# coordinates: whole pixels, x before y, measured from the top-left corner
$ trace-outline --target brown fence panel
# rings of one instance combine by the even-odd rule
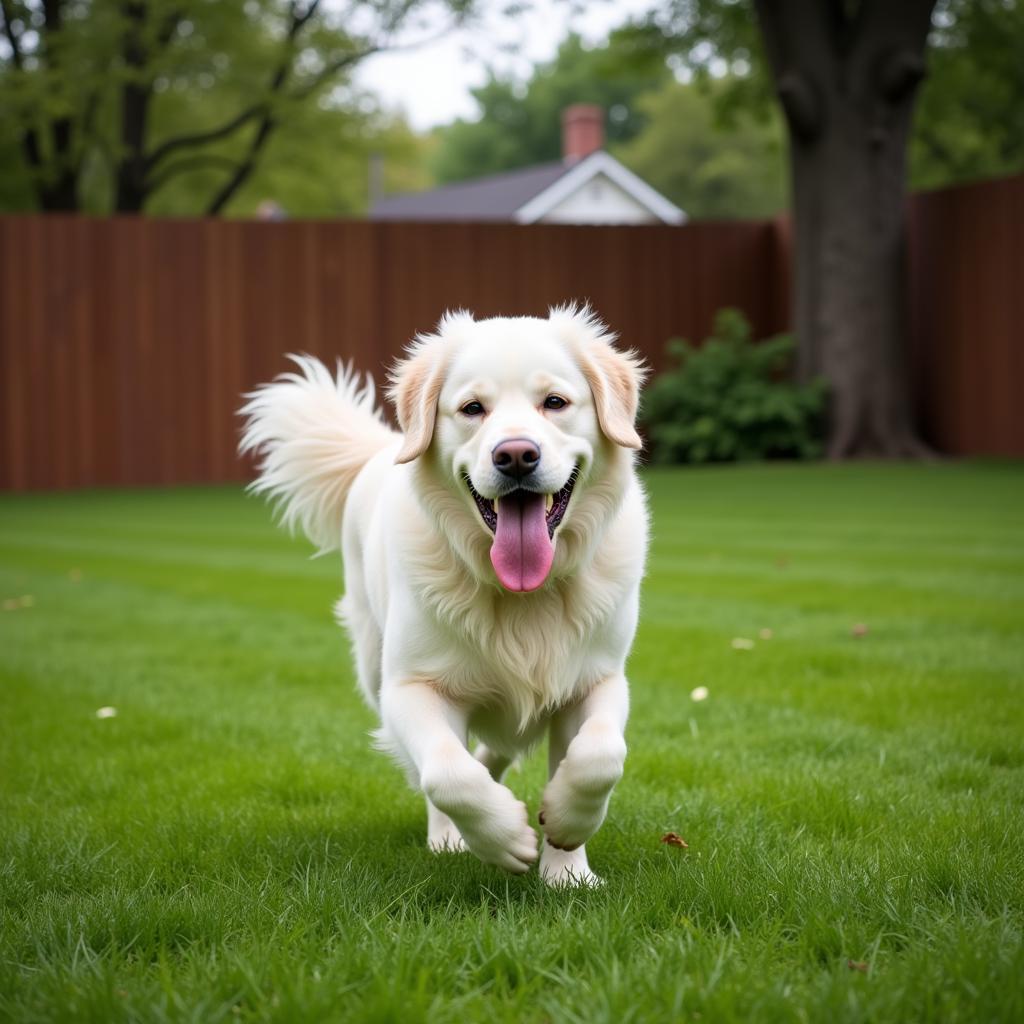
[[[447,309],[468,308],[478,315],[543,315],[551,304],[587,300],[624,340],[660,369],[669,337],[706,337],[716,310],[727,305],[744,310],[761,336],[783,330],[788,322],[789,234],[785,221],[701,223],[677,227],[597,227],[347,222],[259,222],[17,216],[0,218],[0,489],[22,490],[103,485],[167,484],[242,479],[250,471],[235,455],[241,394],[287,368],[284,353],[295,350],[350,361],[378,377],[416,332],[430,330]],[[1015,393],[1024,379],[1024,177],[915,197],[910,212],[912,377],[923,426],[939,448],[955,453],[1024,455],[1024,419]]]
[[[766,223],[704,224],[686,227],[593,227],[337,222],[276,222],[0,217],[0,367],[3,397],[0,488],[20,490],[105,485],[167,484],[241,479],[249,470],[235,455],[241,394],[285,369],[289,350],[351,361],[381,378],[386,367],[417,332],[430,330],[447,309],[468,308],[479,316],[543,314],[551,304],[588,300],[627,342],[660,366],[667,338],[705,336],[716,308],[733,304],[745,310],[760,330],[775,330],[778,304],[773,293],[771,227]]]
[[[910,236],[912,377],[915,381],[922,425],[930,440],[943,452],[1024,457],[1024,402],[1020,401],[1024,377],[1024,175],[917,195],[910,203]]]

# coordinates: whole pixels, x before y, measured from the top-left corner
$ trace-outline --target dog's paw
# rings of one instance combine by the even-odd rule
[[[593,873],[589,866],[585,851],[582,847],[572,851],[560,850],[545,842],[540,861],[540,876],[549,886],[557,888],[574,887],[596,887],[603,884],[603,880]]]
[[[536,834],[529,824],[526,806],[505,787],[493,781],[483,765],[474,762],[472,767],[447,768],[422,779],[423,790],[433,804],[450,818],[465,847],[482,861],[517,874],[525,873],[538,856]]]
[[[463,837],[470,851],[486,863],[493,864],[515,874],[525,873],[538,856],[536,832],[530,827],[526,805],[515,799],[509,791],[505,790],[510,800],[500,802],[505,806],[491,806],[475,820],[463,822],[461,826]]]
[[[428,848],[435,853],[459,853],[467,851],[467,847],[458,829],[450,818],[445,817],[431,828],[427,839]]]
[[[611,792],[622,775],[626,749],[620,734],[596,731],[577,734],[544,793],[539,819],[549,844],[557,849],[571,851],[585,843],[600,827],[606,815]]]

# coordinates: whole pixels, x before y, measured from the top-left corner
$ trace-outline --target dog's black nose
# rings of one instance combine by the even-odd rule
[[[521,438],[514,438],[499,443],[492,451],[492,460],[495,467],[505,475],[517,479],[521,479],[534,471],[539,463],[541,457],[539,447],[531,441]]]

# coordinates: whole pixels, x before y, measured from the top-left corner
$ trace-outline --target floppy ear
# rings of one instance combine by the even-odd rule
[[[446,347],[439,344],[437,338],[419,338],[411,349],[409,355],[398,363],[392,371],[389,397],[393,403],[404,438],[403,446],[396,457],[396,463],[407,463],[422,455],[429,448],[434,430],[438,400],[444,381],[448,358]]]
[[[623,447],[638,450],[642,448],[642,441],[634,426],[638,406],[640,389],[647,372],[634,352],[622,352],[602,338],[578,346],[580,365],[592,392],[598,419],[602,431],[611,441]]]

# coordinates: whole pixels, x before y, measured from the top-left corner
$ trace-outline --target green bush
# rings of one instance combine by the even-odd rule
[[[783,335],[755,344],[751,339],[751,328],[741,312],[724,308],[716,316],[712,335],[699,350],[680,340],[669,341],[668,350],[677,364],[655,378],[644,394],[641,420],[648,437],[653,461],[660,463],[741,461],[772,458],[812,458],[821,454],[826,392],[823,380],[800,386],[784,378],[795,347],[791,336]]]

